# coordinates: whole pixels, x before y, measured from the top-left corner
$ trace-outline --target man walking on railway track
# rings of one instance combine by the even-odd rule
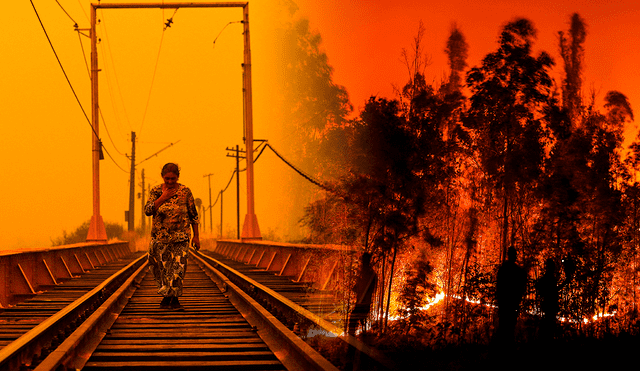
[[[164,309],[184,310],[178,299],[182,294],[184,277],[186,272],[190,237],[193,229],[192,245],[197,251],[200,247],[198,224],[198,216],[193,195],[188,187],[178,183],[180,172],[178,165],[174,163],[166,163],[160,172],[164,182],[151,189],[148,201],[145,206],[145,215],[153,216],[150,245],[148,255],[149,263],[158,287],[158,293],[163,296],[160,306]]]

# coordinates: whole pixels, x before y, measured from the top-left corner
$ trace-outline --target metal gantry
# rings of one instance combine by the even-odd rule
[[[248,2],[219,2],[185,3],[176,2],[166,3],[91,3],[91,79],[92,123],[95,133],[92,137],[93,203],[93,211],[87,241],[106,241],[107,238],[103,220],[100,214],[99,158],[101,144],[98,137],[99,115],[98,71],[96,24],[96,9],[131,9],[154,8],[170,9],[189,8],[222,8],[239,7],[243,9],[244,44],[243,75],[244,115],[245,123],[245,143],[247,147],[247,213],[245,217],[242,233],[242,240],[262,239],[255,210],[253,148],[253,129],[250,38],[249,27]]]

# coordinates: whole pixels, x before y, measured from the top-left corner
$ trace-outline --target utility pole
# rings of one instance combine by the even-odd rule
[[[206,215],[207,207],[203,205],[202,208],[202,227],[203,233],[206,228]]]
[[[194,201],[196,208],[197,206],[197,211],[199,215],[204,215],[203,212],[203,204],[201,199],[200,198],[196,198]],[[203,227],[202,228],[203,232],[204,230],[204,222],[202,222]]]
[[[146,222],[144,209],[145,207],[145,176],[144,169],[142,169],[141,172],[141,179],[142,177],[141,186],[141,228],[143,232],[143,234],[146,230]]]
[[[149,221],[150,227],[149,227],[151,230],[151,225],[152,225],[151,221],[151,217],[145,215],[146,221]],[[151,184],[147,184],[147,194],[150,194],[151,186]]]
[[[211,186],[211,176],[215,174],[211,173],[203,176],[204,177],[208,177],[209,191],[209,201],[210,221],[210,233],[212,233],[212,220],[213,222],[212,213],[212,205]],[[206,224],[204,227],[203,225],[203,229],[206,228]]]
[[[223,193],[225,193],[221,190],[220,194],[221,210],[220,228],[220,238],[222,238],[223,234]]]
[[[248,4],[243,7],[244,45],[243,82],[245,116],[245,137],[247,168],[247,212],[244,223],[242,235],[242,239],[262,239],[255,210],[254,203],[255,195],[254,190],[253,137],[254,139],[253,128],[252,93],[251,56],[250,41]]]
[[[237,239],[240,239],[240,195],[239,172],[240,172],[239,168],[239,164],[240,158],[244,159],[247,157],[239,155],[242,153],[247,153],[243,150],[239,150],[239,145],[236,145],[236,148],[226,148],[227,151],[235,151],[235,155],[231,154],[227,154],[227,157],[236,157],[236,173],[237,195]]]
[[[90,221],[90,225],[86,241],[89,242],[107,242],[107,237],[106,230],[103,219],[100,213],[100,190],[99,163],[102,151],[101,142],[99,136],[99,117],[98,72],[99,72],[97,50],[96,18],[96,8],[92,5],[90,18],[91,22],[90,34],[91,44],[91,50],[90,54],[91,60],[91,97],[92,149],[92,180],[93,202],[93,213]]]
[[[135,183],[135,141],[136,137],[135,132],[131,132],[132,149],[131,158],[130,181],[129,211],[128,214],[128,231],[134,231],[135,227],[134,228],[135,223],[134,216],[134,205]]]

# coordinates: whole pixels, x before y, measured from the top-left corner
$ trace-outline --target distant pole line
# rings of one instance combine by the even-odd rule
[[[212,204],[211,185],[211,176],[215,174],[212,173],[210,173],[203,176],[204,177],[208,177],[209,193],[209,201],[210,221],[210,233],[212,233],[212,223],[213,225],[212,218]],[[205,228],[207,227],[205,226],[204,226]]]
[[[234,157],[236,160],[236,169],[234,173],[239,175],[236,177],[237,197],[237,238],[240,239],[240,185],[239,172],[240,174],[239,163],[240,159],[246,159],[246,157],[241,155],[241,153],[246,153],[245,149],[241,151],[239,145],[236,145],[235,148],[236,149],[227,147],[226,150],[235,152],[235,154],[227,154],[226,157]]]

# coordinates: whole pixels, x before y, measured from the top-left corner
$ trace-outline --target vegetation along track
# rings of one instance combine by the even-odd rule
[[[185,311],[175,311],[159,308],[160,301],[145,255],[131,256],[133,261],[99,269],[89,273],[80,280],[68,281],[63,286],[84,286],[81,292],[56,296],[54,291],[40,295],[25,303],[20,310],[15,307],[0,314],[3,331],[12,328],[15,339],[2,335],[5,343],[0,351],[0,370],[63,370],[67,369],[104,370],[124,369],[129,370],[196,370],[200,369],[253,370],[337,370],[333,366],[277,320],[254,300],[212,266],[212,260],[198,253],[192,252],[181,298]],[[95,280],[87,276],[95,272]],[[28,330],[29,317],[33,319]]]

